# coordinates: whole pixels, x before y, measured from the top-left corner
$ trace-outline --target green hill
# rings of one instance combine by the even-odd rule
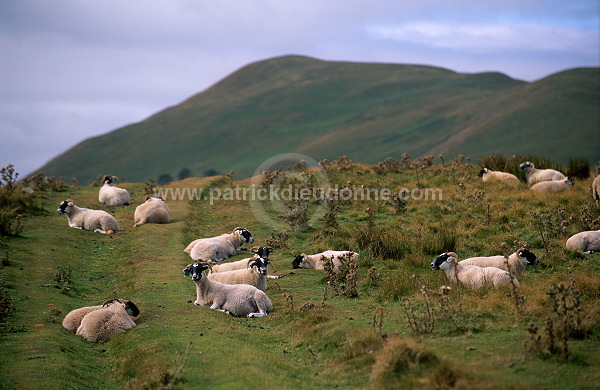
[[[389,64],[331,62],[297,56],[285,56],[250,64],[204,91],[143,121],[82,142],[38,169],[48,176],[74,177],[81,183],[91,182],[99,174],[109,173],[131,181],[145,181],[166,173],[175,178],[183,168],[189,168],[196,177],[210,170],[225,172],[233,170],[238,178],[250,176],[263,161],[277,154],[291,152],[303,153],[317,160],[335,159],[344,154],[356,162],[375,163],[389,157],[399,158],[406,151],[414,157],[441,153],[453,158],[460,153],[473,158],[496,152],[506,154],[541,154],[559,162],[574,156],[583,156],[593,163],[600,159],[600,68],[571,69],[532,83],[516,80],[499,73],[461,74],[446,69],[424,66]]]

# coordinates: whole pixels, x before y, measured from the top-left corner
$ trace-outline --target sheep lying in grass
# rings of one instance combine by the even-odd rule
[[[524,272],[527,265],[535,266],[539,264],[539,259],[531,252],[527,249],[521,248],[508,257],[508,262],[505,257],[501,255],[485,257],[473,257],[460,261],[459,264],[468,265],[473,265],[481,267],[495,267],[506,271],[510,271],[513,275],[518,275]]]
[[[239,248],[244,242],[251,243],[255,240],[247,229],[242,227],[237,227],[230,233],[223,234],[219,236],[207,238],[203,238],[192,241],[186,248],[184,252],[190,255],[193,260],[200,261],[210,261],[218,262],[236,254]]]
[[[191,276],[192,280],[196,285],[197,293],[197,298],[194,304],[209,307],[212,309],[221,311],[237,317],[263,317],[273,310],[272,302],[264,292],[253,286],[242,284],[231,285],[213,281],[207,278],[205,272],[209,267],[205,264],[193,263],[184,268],[184,276]]]
[[[597,175],[592,184],[592,194],[593,198],[595,201],[597,206],[600,206],[600,175]]]
[[[525,170],[526,176],[526,181],[528,185],[532,185],[538,182],[546,181],[550,181],[563,179],[566,176],[560,172],[553,169],[539,169],[535,168],[534,164],[528,161],[520,164],[520,169]]]
[[[275,251],[270,247],[265,247],[263,246],[259,247],[257,246],[250,249],[249,251],[255,255],[249,258],[245,258],[237,261],[217,264],[211,266],[211,273],[231,271],[243,269],[247,269],[252,261],[262,258],[268,260],[270,254]],[[267,279],[277,279],[283,276],[266,275]]]
[[[82,336],[89,341],[102,343],[107,342],[115,336],[124,332],[136,326],[130,316],[138,316],[140,312],[136,305],[131,301],[120,299],[114,299],[105,302],[103,305],[85,307],[71,311],[67,315],[63,321],[63,326],[70,331]]]
[[[125,189],[113,186],[112,183],[118,179],[117,177],[105,175],[102,180],[104,184],[100,189],[98,198],[100,202],[106,204],[107,206],[111,206],[128,205],[130,201],[130,196],[127,190]]]
[[[477,289],[485,286],[498,287],[513,284],[518,287],[518,281],[506,271],[495,267],[480,267],[473,265],[459,264],[458,257],[453,251],[447,253],[443,253],[432,261],[431,266],[432,270],[436,270],[443,269],[449,281],[456,283],[459,281],[467,288],[472,289]]]
[[[307,269],[316,269],[323,270],[325,266],[325,259],[332,259],[333,263],[334,269],[338,269],[341,263],[341,259],[348,255],[354,262],[358,261],[359,255],[358,253],[350,251],[338,251],[328,250],[319,254],[310,255],[303,253],[295,257],[291,264],[292,269],[302,268]]]
[[[133,228],[147,223],[151,223],[162,224],[170,222],[170,212],[169,208],[163,200],[162,198],[146,196],[145,202],[136,207],[134,214],[134,223]]]
[[[482,177],[482,182],[493,181],[500,181],[512,184],[519,184],[520,182],[518,178],[514,175],[506,172],[496,171],[492,171],[487,168],[483,168],[478,174],[479,177]]]
[[[558,180],[549,181],[545,181],[539,182],[529,188],[533,191],[538,192],[553,193],[561,191],[569,188],[575,184],[574,180],[568,177],[563,178]]]
[[[259,257],[258,258],[249,262],[248,268],[219,272],[210,272],[207,277],[211,280],[227,284],[247,284],[255,287],[263,291],[267,291],[267,279],[268,267],[270,260]]]
[[[108,302],[102,305],[89,306],[76,309],[73,310],[68,313],[63,320],[62,326],[71,332],[75,333],[80,325],[83,318],[88,314],[93,311],[101,309],[110,306],[112,302]]]
[[[57,211],[59,215],[66,214],[68,219],[68,223],[70,227],[92,231],[105,234],[111,234],[119,230],[119,225],[114,216],[103,210],[93,210],[76,206],[70,198],[61,203]]]
[[[578,251],[582,253],[588,254],[594,252],[600,251],[600,229],[595,231],[586,231],[578,233],[570,237],[566,242],[566,248],[570,250]]]

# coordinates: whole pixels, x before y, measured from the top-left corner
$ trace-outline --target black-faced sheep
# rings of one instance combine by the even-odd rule
[[[321,253],[310,255],[303,253],[295,257],[291,264],[292,269],[302,268],[309,269],[315,269],[324,270],[325,262],[324,258],[329,259],[333,259],[333,263],[334,269],[337,269],[341,263],[341,259],[348,256],[354,261],[358,261],[359,255],[358,253],[350,251],[338,251],[328,250]]]
[[[566,176],[560,172],[553,169],[536,169],[533,163],[527,161],[520,164],[520,169],[525,170],[526,176],[526,181],[528,185],[532,185],[538,182],[546,181],[550,181],[563,179]]]
[[[247,268],[218,272],[211,272],[206,276],[211,280],[227,284],[247,284],[258,288],[263,291],[267,291],[267,279],[269,260],[259,257],[258,258],[250,261]]]
[[[514,175],[506,172],[496,171],[492,171],[487,168],[483,168],[478,174],[479,177],[482,177],[482,181],[486,182],[489,181],[498,181],[505,182],[511,184],[519,184],[520,182],[518,178]]]
[[[578,233],[570,237],[566,242],[566,248],[570,250],[578,251],[582,253],[588,254],[594,252],[600,251],[600,229],[595,231],[586,231]]]
[[[104,185],[100,188],[98,198],[99,202],[106,204],[108,206],[113,206],[128,205],[130,201],[130,197],[129,192],[125,189],[113,186],[112,183],[118,179],[114,176],[105,175],[102,180]]]
[[[473,265],[481,267],[494,267],[509,271],[514,275],[518,275],[524,272],[527,265],[536,266],[539,264],[539,260],[532,252],[525,248],[522,248],[508,256],[508,259],[501,255],[484,257],[473,257],[460,261],[459,264],[469,265]]]
[[[190,255],[191,258],[196,261],[209,261],[218,262],[236,254],[239,247],[245,243],[252,243],[254,239],[250,232],[245,228],[241,227],[237,227],[230,233],[223,234],[219,236],[207,238],[203,238],[192,241],[186,248],[184,252]]]
[[[545,181],[539,182],[530,187],[530,190],[536,192],[553,193],[565,190],[572,187],[575,183],[573,179],[568,177],[563,178],[558,180],[549,181]]]
[[[145,202],[136,207],[134,214],[134,223],[133,228],[147,223],[151,223],[162,224],[170,222],[170,212],[169,208],[163,200],[162,198],[146,196]]]
[[[67,199],[61,203],[57,211],[59,215],[66,214],[68,219],[68,223],[70,227],[92,231],[105,234],[111,234],[119,230],[119,225],[114,216],[103,210],[94,210],[85,208],[81,208],[75,205],[71,199]]]
[[[195,283],[197,291],[197,298],[194,304],[208,307],[212,309],[221,311],[237,317],[263,317],[273,310],[272,302],[264,292],[253,286],[242,284],[231,285],[213,281],[207,278],[205,272],[209,267],[205,264],[193,263],[184,268],[184,276],[191,276],[193,282]]]
[[[431,266],[432,270],[436,270],[443,269],[449,281],[457,284],[459,280],[467,289],[477,289],[485,286],[498,287],[508,285],[513,284],[518,287],[518,281],[506,271],[495,267],[480,267],[473,265],[466,265],[458,263],[458,256],[452,251],[447,253],[443,253],[432,261]]]
[[[80,335],[89,341],[99,343],[103,343],[107,342],[117,335],[123,333],[136,326],[130,316],[138,316],[140,312],[136,305],[131,301],[120,299],[114,299],[105,302],[101,307],[90,311],[82,317],[78,326],[75,334]],[[70,330],[82,313],[75,311],[68,314],[63,321],[63,326]],[[81,308],[83,309],[94,308],[94,307]]]

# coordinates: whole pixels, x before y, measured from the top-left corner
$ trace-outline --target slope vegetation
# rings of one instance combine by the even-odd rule
[[[75,177],[81,183],[89,183],[99,174],[110,173],[132,181],[140,182],[166,174],[176,179],[181,170],[187,168],[196,176],[202,176],[209,170],[225,173],[232,169],[238,178],[251,176],[262,161],[274,155],[291,152],[303,153],[316,160],[333,159],[345,154],[354,160],[372,163],[391,157],[398,158],[406,151],[415,157],[441,153],[453,158],[460,152],[474,158],[496,152],[507,154],[544,154],[560,162],[578,154],[594,162],[600,158],[600,138],[598,134],[600,77],[597,68],[569,70],[532,83],[515,80],[498,73],[464,74],[428,66],[364,63],[330,62],[300,56],[286,56],[250,64],[206,90],[143,121],[82,142],[39,169],[47,175],[68,178]]]

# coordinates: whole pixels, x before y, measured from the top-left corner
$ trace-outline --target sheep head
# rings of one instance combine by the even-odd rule
[[[479,177],[481,177],[485,174],[488,173],[489,170],[487,168],[483,168],[478,174]]]
[[[74,206],[74,204],[72,200],[71,199],[67,199],[62,202],[57,210],[58,214],[62,215],[63,214],[68,213],[68,209]]]
[[[261,257],[264,258],[268,258],[270,254],[274,252],[273,248],[269,246],[268,247],[262,246],[255,246],[250,249],[250,252],[256,254]]]
[[[518,250],[517,254],[519,258],[525,258],[527,262],[527,265],[530,265],[535,266],[539,264],[540,260],[531,252],[527,249],[526,248],[522,248]]]
[[[252,243],[254,242],[254,238],[250,232],[245,228],[241,227],[237,227],[233,229],[232,234],[237,234],[242,237],[243,240],[248,243]]]
[[[523,170],[535,168],[534,164],[528,161],[521,163],[519,166],[521,170]]]
[[[437,257],[432,261],[430,265],[432,269],[433,270],[437,270],[441,269],[443,264],[446,263],[456,263],[458,260],[458,256],[453,252],[446,252],[448,253],[443,253]]]
[[[259,256],[256,260],[252,261],[249,265],[250,268],[256,267],[256,271],[260,274],[263,275],[267,275],[268,271],[268,264],[270,264],[270,261]]]
[[[304,253],[297,255],[294,259],[291,264],[291,268],[294,269],[302,268],[301,265],[304,261],[306,254]]]
[[[209,269],[209,265],[205,263],[192,263],[194,264],[190,264],[183,269],[184,276],[191,276],[192,280],[196,282],[201,280],[203,271]]]

